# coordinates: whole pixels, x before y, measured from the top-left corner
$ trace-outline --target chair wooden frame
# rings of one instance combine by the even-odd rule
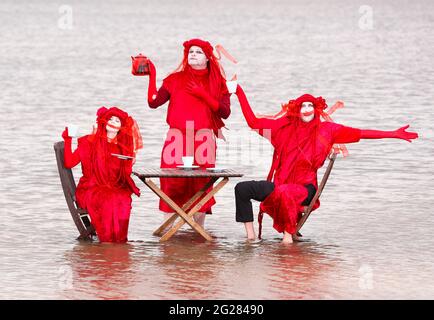
[[[54,144],[54,148],[55,152],[57,165],[61,183],[65,198],[70,212],[73,220],[80,234],[78,238],[80,240],[92,240],[93,236],[97,236],[95,230],[91,223],[91,221],[88,212],[79,206],[77,202],[75,197],[76,185],[73,175],[72,170],[64,167],[64,141],[59,141]]]
[[[297,233],[298,233],[310,215],[312,211],[312,209],[314,205],[319,198],[326,184],[334,164],[337,154],[335,153],[334,152],[330,158],[329,162],[320,184],[312,200],[309,205],[310,206],[307,206],[302,216],[297,225],[297,230],[296,228]]]

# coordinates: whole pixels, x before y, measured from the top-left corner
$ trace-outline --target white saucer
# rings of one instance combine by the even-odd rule
[[[220,167],[216,167],[212,168],[206,168],[207,171],[216,172],[222,172],[226,170],[226,168]]]
[[[190,170],[199,168],[201,166],[196,165],[190,166],[179,165],[176,167],[182,169],[186,170]]]

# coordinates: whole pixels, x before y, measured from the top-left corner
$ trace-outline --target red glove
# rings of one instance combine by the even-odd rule
[[[65,129],[62,134],[62,137],[65,141],[69,139],[69,140],[73,140],[72,139],[69,135],[68,133],[68,129],[66,126]]]
[[[205,99],[208,95],[208,94],[203,86],[199,85],[192,81],[191,81],[187,84],[186,91],[189,93],[195,96],[200,99]]]
[[[361,138],[364,139],[372,139],[393,138],[402,139],[408,141],[408,142],[412,142],[412,140],[418,138],[418,134],[414,132],[408,132],[405,130],[409,128],[409,125],[405,126],[393,131],[369,130],[361,130]]]
[[[65,129],[62,134],[62,138],[64,139],[64,166],[67,168],[71,168],[75,166],[80,162],[80,158],[78,149],[73,152],[72,151],[72,139],[68,134],[68,129],[66,126]]]
[[[187,84],[186,90],[187,92],[196,97],[204,101],[209,105],[214,112],[217,112],[219,108],[219,102],[215,99],[210,96],[203,86],[197,85],[195,82],[191,81]]]
[[[156,70],[155,66],[150,59],[148,59],[149,69],[149,75],[152,76],[156,76]]]
[[[151,60],[147,60],[149,61],[149,77],[148,96],[148,102],[150,102],[154,101],[157,95],[156,80],[156,69],[154,65]]]
[[[413,139],[417,139],[418,138],[418,134],[415,132],[407,132],[406,129],[408,129],[410,125],[406,125],[406,126],[400,128],[396,130],[395,129],[396,138],[402,139],[408,141],[408,142],[412,142]]]

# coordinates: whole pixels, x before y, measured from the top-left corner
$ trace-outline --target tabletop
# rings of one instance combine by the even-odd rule
[[[148,168],[138,172],[134,172],[132,173],[140,178],[165,177],[170,177],[174,178],[179,177],[179,178],[192,177],[242,177],[243,174],[233,169],[224,169],[221,171],[211,171],[204,169],[195,169],[189,170],[174,168],[164,168],[148,169]]]

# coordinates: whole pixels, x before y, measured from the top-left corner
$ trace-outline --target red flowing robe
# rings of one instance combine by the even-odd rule
[[[252,129],[257,129],[259,134],[269,139],[274,148],[273,163],[267,180],[274,182],[275,189],[260,205],[260,211],[269,214],[273,220],[273,227],[279,232],[296,233],[296,226],[303,210],[302,202],[308,197],[306,185],[313,184],[318,189],[317,176],[317,170],[321,168],[335,143],[350,143],[359,142],[361,135],[361,130],[330,122],[312,121],[306,124],[300,120],[296,122],[292,121],[287,116],[278,119],[256,118],[251,109],[244,94],[240,94],[239,97],[244,116]],[[313,210],[317,209],[320,205],[319,200],[314,205]]]
[[[138,196],[140,192],[130,175],[132,168],[132,162],[129,160],[122,160],[109,154],[114,153],[121,153],[120,147],[114,143],[108,143],[108,166],[105,179],[108,183],[104,185],[99,183],[92,169],[91,154],[93,143],[89,140],[89,136],[85,136],[78,139],[78,147],[72,154],[71,147],[71,141],[65,140],[65,166],[71,168],[81,162],[82,174],[76,189],[76,198],[78,203],[82,208],[87,210],[91,218],[92,223],[101,242],[127,242],[127,238],[132,199],[131,198],[132,192]],[[131,163],[127,166],[128,175],[125,182],[119,179],[121,167],[121,161],[127,161]]]
[[[187,68],[186,70],[174,73],[169,76],[164,80],[155,100],[149,103],[151,108],[156,108],[170,99],[166,121],[170,127],[161,153],[161,168],[174,168],[182,163],[182,156],[194,156],[194,165],[198,165],[203,169],[215,166],[216,150],[216,137],[220,128],[224,126],[222,118],[227,118],[230,113],[230,96],[223,80],[220,94],[218,111],[214,112],[206,102],[190,94],[186,89],[188,82],[193,81],[201,85],[209,92],[208,69],[198,70]],[[168,195],[177,205],[181,207],[208,182],[208,178],[160,178],[161,190]],[[211,208],[216,199],[212,198],[200,208],[199,212],[211,212]],[[165,212],[175,212],[164,201],[160,200],[159,209]]]

